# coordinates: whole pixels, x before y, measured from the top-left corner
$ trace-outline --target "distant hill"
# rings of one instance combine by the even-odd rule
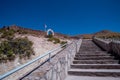
[[[106,30],[102,30],[102,31],[95,33],[94,36],[102,38],[120,38],[120,33],[116,32],[114,32]]]
[[[74,37],[86,39],[91,39],[93,36],[93,34],[79,34],[81,35],[77,35]]]
[[[94,35],[100,35],[112,33],[114,32],[107,30],[104,30],[94,33]]]
[[[94,36],[102,38],[120,38],[120,33],[116,32],[108,31],[110,30],[104,30],[91,34],[86,34],[76,35],[75,37],[79,38],[88,39],[92,39],[93,35]]]

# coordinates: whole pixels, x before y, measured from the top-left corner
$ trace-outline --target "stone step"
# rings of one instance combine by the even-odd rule
[[[113,60],[115,58],[111,56],[104,56],[100,57],[102,56],[99,57],[95,56],[97,57],[90,56],[92,57],[85,56],[87,57],[75,57],[74,60]]]
[[[117,69],[72,69],[68,71],[69,76],[70,75],[83,76],[107,76],[116,77],[120,77],[120,68],[119,70]]]
[[[110,54],[76,54],[75,56],[77,57],[86,56],[90,57],[91,56],[95,57],[96,56],[110,56]]]
[[[94,59],[95,58],[109,58],[114,59],[114,56],[104,55],[75,55],[75,58],[89,58],[87,59],[92,58]]]
[[[87,46],[86,45],[82,45],[81,48],[88,48],[86,47],[91,48],[96,48],[101,49],[99,47],[95,45],[91,45]]]
[[[93,42],[89,43],[83,43],[85,42],[81,43],[85,45],[81,45],[84,46],[88,47],[92,46],[96,46]],[[89,46],[85,46],[88,44],[89,44]]]
[[[85,56],[90,55],[94,55],[92,56],[97,55],[108,56],[112,56],[109,54],[98,54],[92,53],[88,54],[87,53],[83,54],[75,54],[79,56],[80,55],[87,55]]]
[[[80,51],[101,51],[98,49],[91,49],[88,48],[84,49],[80,49]]]
[[[86,42],[82,41],[83,44],[89,44],[93,45],[91,44],[96,45],[92,43],[94,42],[90,41],[84,41]]]
[[[82,44],[81,49],[86,48],[88,48],[95,49],[93,48],[98,49],[100,50],[101,49],[97,46],[93,45],[85,46],[87,45],[83,45]]]
[[[100,49],[99,47],[95,45],[91,45],[87,46],[83,44],[81,47],[81,49],[88,48],[95,49],[93,48]]]
[[[85,45],[83,42],[84,45],[81,45],[81,47],[91,47],[100,48],[97,46],[93,43],[94,44],[89,44],[89,46],[85,46],[88,44]]]
[[[120,80],[120,77],[109,77],[111,76],[106,77],[102,76],[104,77],[98,76],[100,77],[96,76],[78,76],[72,75],[68,75],[65,80]]]
[[[87,54],[91,53],[102,54],[106,54],[106,51],[80,51],[76,54],[78,54],[89,53]]]
[[[120,69],[120,64],[73,64],[72,63],[71,68],[80,69]]]
[[[82,45],[80,49],[87,49],[85,48],[94,49],[99,49],[99,50],[101,49],[97,46],[93,45],[85,46],[87,45]]]
[[[98,50],[93,51],[95,52],[102,53],[100,52],[104,53],[102,52],[106,53],[106,51]]]
[[[120,77],[120,64],[117,64],[120,62],[117,60],[113,60],[115,59],[113,55],[112,57],[110,53],[109,55],[106,51],[103,51],[90,40],[83,40],[82,44],[79,51],[75,56],[73,62],[73,64],[71,64],[71,68],[69,69],[72,69],[68,71],[69,76],[70,75],[79,76],[104,76],[116,77]]]
[[[117,60],[75,60],[74,59],[73,64],[118,64],[120,62]]]
[[[99,54],[104,55],[109,55],[111,54],[103,53],[99,53],[91,52],[87,53],[83,52],[85,53],[77,53],[78,55],[81,54],[81,55],[84,54],[88,55],[92,55],[97,54],[95,55]]]

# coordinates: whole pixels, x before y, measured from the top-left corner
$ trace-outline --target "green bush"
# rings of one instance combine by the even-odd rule
[[[49,38],[48,36],[48,41],[50,41],[54,43],[55,44],[60,43],[60,39],[50,36]]]
[[[51,34],[47,35],[44,37],[49,38],[53,38],[53,35]]]
[[[15,31],[11,29],[9,30],[2,29],[1,32],[2,33],[1,38],[5,38],[9,40],[13,39],[14,37]]]
[[[47,39],[49,40],[47,41],[52,41],[50,42],[54,41],[54,38],[52,37]]]
[[[56,38],[54,38],[54,44],[60,43],[60,39]]]
[[[21,34],[28,34],[28,31],[21,30],[17,30],[18,33]]]
[[[3,41],[0,45],[0,62],[2,62],[8,60],[14,60],[17,55],[19,55],[21,59],[22,58],[30,58],[32,54],[33,56],[34,54],[34,52],[32,48],[33,43],[26,38],[19,38],[9,41]]]
[[[59,44],[63,45],[67,43],[67,41],[63,41]]]
[[[67,41],[63,41],[59,44],[61,44],[61,46],[67,43]],[[66,47],[66,45],[62,47],[62,48]]]

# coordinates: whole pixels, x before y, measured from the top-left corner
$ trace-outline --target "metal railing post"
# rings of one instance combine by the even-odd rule
[[[51,53],[49,53],[49,63],[51,60]]]

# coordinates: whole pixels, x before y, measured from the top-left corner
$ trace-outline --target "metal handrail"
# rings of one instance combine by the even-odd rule
[[[38,60],[39,60],[48,55],[51,55],[51,53],[56,51],[57,50],[62,48],[63,47],[69,45],[67,43],[54,49],[50,51],[49,51],[46,53],[30,61],[25,64],[21,65],[21,66],[14,69],[2,75],[0,75],[0,80],[1,80],[7,77],[8,76],[9,76],[14,73],[22,69],[27,66],[28,66],[33,63],[37,61]],[[52,56],[49,56],[48,60],[49,59],[50,60]],[[71,44],[71,43],[70,42],[70,44]]]

